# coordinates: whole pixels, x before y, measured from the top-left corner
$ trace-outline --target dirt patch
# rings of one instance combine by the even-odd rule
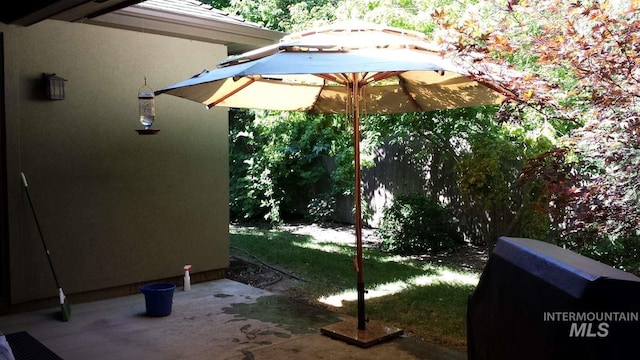
[[[276,293],[285,293],[300,282],[282,272],[278,271],[267,265],[263,264],[251,259],[236,255],[230,256],[230,265],[226,273],[226,278],[232,280],[246,284],[258,288],[270,291]]]
[[[234,256],[233,255],[230,259],[230,264],[227,270],[226,277],[233,280],[259,288],[264,288],[275,283],[283,279],[283,275],[263,265],[251,262],[245,259]]]

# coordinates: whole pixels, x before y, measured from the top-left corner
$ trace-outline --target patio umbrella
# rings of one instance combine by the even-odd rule
[[[421,33],[357,21],[351,21],[287,35],[278,43],[229,58],[219,63],[214,70],[206,70],[188,79],[158,90],[156,94],[168,94],[199,102],[210,108],[216,106],[257,109],[345,114],[353,121],[354,132],[356,257],[354,264],[357,274],[358,309],[357,330],[365,330],[364,297],[365,293],[362,258],[362,217],[361,213],[360,136],[359,122],[362,114],[383,114],[438,110],[500,103],[511,94],[505,89],[487,82],[478,81],[478,77],[442,55]]]

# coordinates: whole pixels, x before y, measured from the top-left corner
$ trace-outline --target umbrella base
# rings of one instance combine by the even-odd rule
[[[365,348],[369,347],[374,345],[401,335],[403,334],[403,330],[398,328],[388,327],[374,321],[367,322],[364,330],[359,330],[355,319],[329,325],[321,328],[321,333],[332,338],[344,341],[350,344]]]

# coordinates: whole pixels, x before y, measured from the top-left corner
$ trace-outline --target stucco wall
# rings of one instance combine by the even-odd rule
[[[227,55],[224,46],[76,23],[45,21],[29,27],[0,26],[4,36],[6,108],[11,303],[16,303],[56,296],[55,285],[20,179],[20,171],[26,174],[32,199],[60,281],[67,295],[179,276],[185,263],[191,263],[195,273],[228,267],[228,180],[227,111],[223,109],[208,110],[201,104],[163,94],[156,98],[157,118],[153,127],[162,130],[155,136],[140,136],[133,130],[143,128],[138,122],[137,94],[146,77],[148,86],[157,89],[184,79],[213,66]],[[59,101],[42,100],[40,93],[40,80],[42,72],[53,73],[66,79],[66,99]]]

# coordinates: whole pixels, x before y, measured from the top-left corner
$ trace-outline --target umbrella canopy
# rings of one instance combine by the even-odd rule
[[[360,141],[359,118],[361,114],[383,114],[438,110],[500,103],[511,94],[501,87],[477,80],[478,78],[438,51],[421,33],[357,21],[291,34],[283,38],[279,43],[229,58],[219,63],[216,69],[204,71],[191,78],[158,90],[156,94],[168,94],[199,102],[210,108],[214,106],[257,109],[345,114],[353,120],[354,128],[356,257],[354,265],[357,272],[358,310],[358,330],[365,330],[363,269],[362,262],[362,232],[360,169]]]
[[[350,22],[286,36],[279,43],[224,60],[213,71],[206,70],[191,78],[157,91],[199,102],[209,107],[217,106],[288,111],[306,111],[314,113],[343,113],[352,103],[353,84],[360,89],[360,113],[381,114],[436,110],[501,103],[509,91],[486,83],[482,84],[472,78],[469,73],[450,59],[445,58],[421,33],[360,22]]]

